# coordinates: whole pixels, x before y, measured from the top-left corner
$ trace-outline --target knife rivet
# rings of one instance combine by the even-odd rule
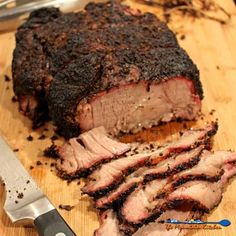
[[[62,232],[59,233],[58,233],[54,236],[65,236],[67,235]]]

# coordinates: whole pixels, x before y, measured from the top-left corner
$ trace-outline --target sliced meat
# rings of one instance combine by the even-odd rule
[[[71,175],[71,176],[75,175],[78,169],[78,165],[77,161],[75,157],[74,149],[72,147],[69,143],[66,143],[63,147],[59,148],[58,148],[57,152],[60,158],[60,159],[57,163],[57,167],[60,173],[60,176],[64,176],[66,172],[67,174],[65,175]]]
[[[129,195],[120,210],[120,212],[125,221],[126,221],[131,224],[137,224],[137,225],[141,223],[152,216],[153,214],[153,209],[157,206],[157,202],[161,207],[161,204],[165,203],[165,199],[161,199],[155,200],[155,199],[158,194],[162,193],[163,188],[165,187],[169,180],[165,179],[159,179],[150,182],[147,184],[143,186],[141,186]],[[159,217],[160,213],[161,212],[157,212],[158,215],[152,217]]]
[[[140,170],[136,171],[127,177],[123,183],[118,186],[119,187],[110,192],[106,195],[100,198],[95,201],[95,206],[98,208],[104,209],[112,207],[112,203],[113,204],[117,202],[122,203],[127,196],[132,192],[133,192],[136,187],[143,182],[144,178],[143,177],[144,172],[145,174],[146,169],[145,167],[141,174],[140,172],[141,176],[138,175],[139,171]]]
[[[133,156],[125,157],[121,158],[102,165],[100,168],[95,170],[92,174],[88,176],[88,180],[86,184],[82,189],[82,192],[92,196],[96,196],[103,195],[107,192],[113,188],[118,184],[119,184],[126,174],[127,175],[130,171],[134,170],[140,166],[143,166],[149,159],[151,154],[138,154]]]
[[[199,162],[200,158],[200,154],[204,146],[200,146],[188,152],[181,153],[167,159],[161,162],[154,167],[143,167],[134,172],[130,175],[126,177],[125,181],[114,190],[110,192],[105,196],[101,198],[96,200],[95,205],[98,208],[106,208],[111,206],[115,202],[119,201],[120,204],[123,200],[124,202],[125,197],[133,191],[136,187],[141,185],[145,181],[150,180],[150,175],[152,179],[159,178],[164,178],[168,176],[172,175],[185,169],[193,166]]]
[[[201,215],[198,211],[193,212],[193,206],[190,204],[184,204],[184,206],[176,207],[176,209],[172,210],[168,210],[161,215],[155,222],[152,222],[147,225],[145,225],[138,229],[133,235],[134,236],[160,236],[158,235],[165,236],[182,236],[187,234],[189,230],[185,230],[178,228],[168,229],[166,224],[160,223],[160,222],[169,220],[170,219],[175,219],[181,221],[187,221],[193,219],[199,219]]]
[[[141,129],[179,118],[191,120],[197,118],[201,107],[201,100],[203,96],[202,86],[199,77],[199,71],[188,55],[179,45],[173,32],[153,14],[149,13],[144,14],[118,2],[111,1],[104,3],[90,3],[80,12],[64,14],[55,8],[45,8],[32,12],[29,18],[18,30],[16,34],[16,46],[13,57],[12,68],[15,95],[19,97],[21,111],[32,119],[39,121],[39,115],[49,115],[64,136],[69,137],[78,136],[81,131],[87,131],[95,127],[104,126],[109,133],[116,134],[120,132],[136,132]]]
[[[104,194],[109,191],[120,183],[131,169],[134,170],[138,167],[142,166],[146,164],[152,164],[157,163],[166,158],[182,151],[190,149],[194,147],[203,143],[208,143],[210,138],[217,130],[217,123],[213,122],[205,127],[206,128],[195,130],[191,130],[187,131],[181,136],[179,140],[173,142],[150,153],[133,155],[134,156],[119,159],[103,165],[102,167],[94,171],[88,179],[89,180],[85,186],[82,190],[83,192],[93,196]]]
[[[156,165],[154,167],[150,167],[144,174],[145,175],[144,180],[146,182],[150,181],[153,179],[160,178],[164,178],[179,172],[190,168],[197,164],[199,162],[201,153],[205,146],[203,145],[200,146],[192,149],[192,150],[181,153],[173,156],[160,162]]]
[[[101,163],[117,157],[117,155],[120,155],[128,151],[130,148],[129,144],[125,144],[112,139],[108,137],[108,135],[103,127],[99,127],[87,132],[82,134],[77,138],[73,138],[68,141],[64,146],[58,148],[58,154],[60,158],[57,164],[57,168],[61,177],[68,178],[72,178],[84,176],[91,172],[95,166]]]
[[[109,159],[113,157],[114,157],[114,155],[113,153],[109,151],[98,143],[90,133],[91,132],[85,132],[79,136],[79,138],[82,142],[84,144],[85,148],[91,152],[96,154],[102,157],[104,157],[104,159]]]
[[[130,146],[127,144],[116,141],[115,139],[109,138],[107,133],[104,127],[102,126],[98,127],[91,130],[89,132],[96,141],[98,143],[103,147],[113,154],[118,156],[121,155],[126,152],[130,149]]]
[[[200,218],[201,214],[197,211],[193,212],[192,210],[193,206],[190,204],[185,204],[184,206],[176,207],[176,210],[168,210],[161,215],[155,222],[143,226],[138,230],[133,227],[129,225],[125,225],[120,222],[119,221],[116,213],[111,209],[104,212],[100,215],[100,227],[94,232],[94,236],[122,236],[126,235],[141,236],[156,236],[160,235],[167,236],[182,236],[186,234],[188,230],[174,229],[168,230],[165,224],[159,222],[165,221],[169,219],[176,219],[180,221],[187,221],[187,220]]]
[[[192,169],[186,170],[180,173],[181,174],[192,174],[190,173],[198,174],[197,170],[211,173],[210,168],[210,167],[221,168],[225,165],[223,164],[231,163],[236,161],[236,153],[229,151],[217,151],[213,153],[208,151],[204,150],[201,156],[201,158],[198,164],[194,167]]]
[[[100,156],[87,150],[80,144],[76,138],[73,138],[68,141],[70,142],[66,144],[62,147],[58,149],[58,153],[60,157],[60,159],[57,163],[57,168],[59,171],[61,176],[65,178],[81,177],[82,176],[97,162],[101,159]],[[70,151],[69,153],[67,150],[68,148]],[[68,167],[73,166],[69,169]]]
[[[95,203],[96,208],[104,209],[112,207],[113,204],[119,202],[119,203],[123,202],[126,197],[141,183],[143,182],[143,178],[142,176],[140,177],[134,177],[128,178],[125,182],[118,186],[118,188],[110,192],[106,195],[96,200]]]
[[[178,140],[174,141],[163,147],[159,149],[159,154],[157,154],[150,159],[151,164],[155,164],[157,163],[164,158],[172,154],[173,153],[177,153],[186,150],[188,150],[200,144],[201,143],[207,143],[210,137],[214,135],[217,131],[218,126],[216,122],[212,122],[205,127],[201,129],[189,130],[185,132],[184,133]]]
[[[171,182],[172,187],[170,191],[172,191],[174,187],[178,186],[183,183],[184,183],[186,179],[188,181],[193,178],[195,180],[199,178],[200,179],[206,178],[206,180],[211,181],[215,181],[219,180],[224,172],[225,165],[228,163],[235,162],[236,160],[236,154],[228,151],[218,151],[214,153],[212,153],[208,151],[204,151],[202,155],[201,156],[199,163],[197,165],[190,169],[185,170],[180,173],[177,174],[172,177],[172,184]],[[168,192],[167,189],[169,188],[165,188],[164,192]]]
[[[202,181],[195,181],[189,182],[183,185],[172,193],[167,197],[167,202],[171,203],[171,205],[175,205],[176,201],[178,203],[182,201],[187,202],[193,202],[200,208],[208,212],[218,205],[220,202],[223,196],[222,197],[223,191],[225,186],[231,177],[232,178],[235,174],[236,176],[236,164],[231,162],[227,163],[223,166],[224,172],[223,176],[221,178],[218,182],[210,183],[212,182]]]
[[[156,180],[152,181],[143,187],[138,188],[132,193],[128,197],[124,203],[121,209],[121,214],[126,221],[135,224],[141,224],[152,220],[158,217],[162,212],[162,208],[166,208],[165,204],[166,205],[175,201],[166,201],[169,197],[183,192],[183,190],[187,191],[186,196],[190,196],[190,190],[193,196],[201,189],[202,197],[211,185],[215,192],[221,190],[218,190],[218,184],[222,185],[219,181],[211,183],[209,180],[213,181],[217,181],[221,176],[224,170],[225,172],[222,177],[224,180],[225,176],[229,176],[228,179],[234,173],[234,168],[229,169],[229,163],[235,163],[236,153],[221,151],[212,154],[206,153],[208,154],[203,155],[203,161],[194,167],[195,175],[191,173],[191,169],[182,172],[173,177],[169,177],[168,179],[165,179],[166,182],[163,187],[163,182]],[[218,197],[220,196],[216,195],[217,199],[210,200],[204,205],[205,209],[210,204],[208,203],[217,202]],[[215,162],[207,161],[205,162],[205,167],[203,163],[208,158],[216,161]],[[135,212],[131,210],[136,203],[139,206],[135,208]],[[214,172],[211,170],[212,166],[211,167],[210,163],[212,163]],[[206,162],[210,165],[206,167]],[[208,174],[208,168],[209,169],[210,177]],[[186,188],[188,185],[189,191]],[[175,187],[178,189],[174,191]],[[229,172],[231,175],[227,175]],[[213,165],[216,163],[216,166]],[[201,171],[202,165],[203,167]],[[209,194],[209,198],[211,197]],[[198,181],[203,180],[205,181]]]
[[[174,206],[175,204],[179,204],[180,201],[188,202],[192,202],[196,204],[198,208],[202,209],[208,212],[209,211],[214,208],[214,206],[218,205],[222,197],[222,185],[220,181],[218,182],[198,181],[192,181],[187,183],[186,183],[181,186],[178,188],[167,197],[167,203]]]
[[[216,133],[217,129],[217,123],[213,122],[212,123],[203,128],[204,129],[190,130],[186,131],[177,141],[174,141],[163,147],[156,149],[155,145],[140,145],[144,147],[138,148],[138,144],[133,151],[127,152],[132,145],[122,143],[110,138],[103,127],[99,127],[92,130],[81,135],[77,138],[70,139],[64,146],[60,147],[58,152],[60,159],[57,166],[60,176],[67,178],[74,178],[84,176],[93,170],[99,164],[110,160],[126,152],[126,155],[133,155],[139,152],[139,150],[143,153],[151,153],[150,159],[148,164],[155,164],[168,157],[182,151],[190,149],[201,144],[208,144],[210,137]],[[80,145],[79,139],[82,141],[86,148]],[[123,167],[126,169],[129,167],[125,166]],[[151,179],[151,174],[149,176]]]
[[[111,209],[102,213],[100,217],[100,225],[99,229],[98,229],[94,232],[94,236],[123,236],[126,235],[122,233],[119,228],[119,222],[117,218],[116,213],[112,210]]]
[[[221,179],[221,183],[224,185],[225,184],[227,184],[228,180],[236,175],[236,163],[234,162],[228,162],[228,163],[224,165],[223,170],[224,168],[224,173]]]

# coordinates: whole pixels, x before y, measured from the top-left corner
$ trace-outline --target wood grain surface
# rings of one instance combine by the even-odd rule
[[[83,181],[76,181],[69,183],[58,178],[50,165],[53,160],[43,157],[42,151],[51,144],[50,138],[54,133],[54,126],[50,123],[37,130],[32,130],[30,121],[18,112],[17,104],[12,101],[13,92],[12,89],[12,81],[6,82],[3,75],[11,75],[11,67],[12,53],[15,45],[14,38],[14,32],[10,33],[0,34],[0,131],[6,138],[13,149],[20,149],[16,154],[20,160],[55,206],[58,208],[60,204],[68,204],[76,207],[69,212],[59,209],[60,213],[79,236],[92,236],[94,231],[98,226],[97,214],[91,205],[89,198],[81,195],[80,188],[83,184]],[[180,18],[172,27],[181,27],[181,32],[186,35],[185,40],[179,40],[180,44],[185,48],[199,68],[204,89],[205,96],[202,110],[205,115],[203,120],[201,119],[197,122],[186,122],[187,126],[200,126],[207,120],[215,120],[217,117],[219,121],[219,130],[214,139],[214,149],[219,150],[236,149],[236,53],[236,8],[232,0],[226,0],[224,1],[218,1],[227,11],[231,13],[232,18],[227,25],[222,25],[216,22],[209,20],[194,20],[187,18]],[[217,221],[226,218],[232,222],[231,226],[217,230],[198,230],[189,234],[202,236],[208,235],[217,236],[227,236],[236,235],[236,181],[234,180],[227,186],[221,204],[206,218],[211,221]],[[170,139],[177,136],[178,132],[183,129],[183,124],[174,122],[160,127],[156,127],[142,132],[132,136],[128,135],[120,139],[127,142],[139,139],[161,142],[166,139]],[[9,220],[2,209],[4,202],[4,189],[0,186],[0,236],[33,236],[38,235],[34,229],[13,225]],[[157,8],[135,3],[129,0],[127,3],[143,11],[149,11],[158,14]],[[47,139],[41,140],[37,139],[44,133]],[[63,142],[62,137],[55,142],[59,144]],[[32,141],[26,140],[29,135],[33,137]],[[216,109],[213,114],[208,114],[212,109]],[[37,165],[36,161],[41,161],[42,165]],[[48,131],[43,130],[48,127]]]

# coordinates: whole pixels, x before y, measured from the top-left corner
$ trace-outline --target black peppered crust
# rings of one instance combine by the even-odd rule
[[[199,71],[187,54],[179,45],[173,32],[153,14],[149,13],[142,14],[116,2],[109,2],[105,3],[89,3],[82,12],[63,14],[56,8],[45,8],[31,13],[30,17],[18,30],[16,36],[16,48],[13,55],[12,69],[15,94],[19,97],[30,96],[35,97],[39,105],[27,114],[32,119],[37,121],[39,113],[48,113],[63,135],[68,138],[77,135],[80,131],[79,124],[75,121],[76,107],[81,100],[87,99],[98,92],[108,90],[112,87],[134,82],[127,77],[134,67],[139,73],[138,79],[136,78],[135,83],[144,80],[150,83],[161,81],[175,77],[185,77],[193,82],[195,92],[202,100],[203,96],[202,87],[199,78]]]

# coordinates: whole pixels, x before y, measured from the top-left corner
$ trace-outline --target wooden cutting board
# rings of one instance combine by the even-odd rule
[[[7,82],[4,78],[4,74],[11,75],[11,68],[12,52],[14,48],[14,33],[0,34],[0,131],[7,139],[13,149],[19,149],[17,155],[25,167],[35,179],[41,188],[58,209],[59,204],[68,204],[76,207],[71,211],[59,210],[69,224],[79,236],[92,236],[94,231],[98,226],[97,214],[91,205],[90,199],[86,196],[81,196],[80,188],[83,184],[82,181],[76,181],[69,183],[58,178],[50,165],[52,161],[42,156],[42,151],[51,144],[50,138],[54,133],[54,128],[51,124],[47,124],[43,127],[35,131],[32,130],[30,121],[19,113],[17,107],[17,103],[12,102],[13,91],[12,90],[12,81]],[[201,20],[181,19],[176,23],[176,27],[182,26],[181,30],[186,36],[185,40],[180,40],[181,45],[185,48],[199,68],[201,73],[201,80],[203,84],[205,95],[202,112],[205,114],[204,120],[199,119],[199,122],[186,122],[187,126],[198,126],[202,124],[207,120],[215,120],[217,117],[219,121],[219,130],[214,139],[214,149],[219,150],[236,149],[236,46],[236,9],[233,1],[230,0],[218,1],[232,16],[230,23],[226,25],[220,25],[219,23],[209,20]],[[228,186],[225,191],[222,202],[207,218],[210,221],[217,221],[226,218],[232,222],[231,226],[217,230],[199,230],[192,232],[196,235],[202,236],[206,235],[223,236],[236,235],[236,181],[234,180]],[[137,139],[149,140],[161,142],[174,136],[183,128],[183,124],[173,123],[145,131],[133,136],[127,135],[121,139],[128,142]],[[33,236],[37,235],[36,231],[31,228],[26,228],[13,225],[6,216],[2,209],[4,202],[4,192],[3,187],[0,187],[0,235],[3,236]],[[127,3],[143,11],[150,11],[154,13],[158,13],[156,8],[134,3],[127,1]],[[47,139],[41,140],[37,139],[44,133]],[[58,145],[63,142],[62,138],[55,141]],[[33,137],[32,141],[26,140],[29,135]],[[208,114],[212,109],[217,110],[212,114]],[[36,165],[36,161],[40,161],[43,165]],[[47,127],[50,131],[43,131]]]

